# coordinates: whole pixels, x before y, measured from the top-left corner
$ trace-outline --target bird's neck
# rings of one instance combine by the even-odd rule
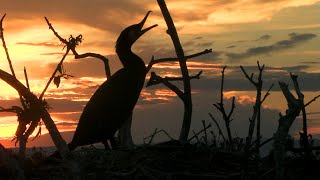
[[[125,68],[133,68],[135,69],[143,67],[145,68],[145,65],[142,59],[138,56],[132,52],[131,47],[121,47],[116,49],[116,52],[120,60],[124,67]]]

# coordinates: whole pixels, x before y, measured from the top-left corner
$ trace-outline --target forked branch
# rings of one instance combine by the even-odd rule
[[[106,77],[109,79],[111,77],[111,73],[109,64],[109,60],[104,56],[100,54],[96,53],[92,53],[90,52],[82,54],[78,54],[78,53],[76,50],[76,44],[70,42],[73,42],[69,40],[69,41],[63,38],[59,35],[57,31],[56,32],[52,25],[46,17],[45,18],[45,19],[48,25],[50,30],[52,30],[52,31],[57,38],[68,48],[72,51],[75,57],[75,59],[80,59],[84,58],[91,57],[97,58],[103,61],[105,67]],[[77,37],[81,36],[82,39],[82,36],[80,35]]]

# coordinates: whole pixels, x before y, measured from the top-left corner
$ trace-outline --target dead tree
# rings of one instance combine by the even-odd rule
[[[304,104],[304,96],[300,89],[297,78],[299,77],[290,73],[291,78],[293,82],[295,91],[298,97],[299,98],[295,98],[293,94],[289,91],[288,85],[283,82],[279,82],[279,85],[285,98],[287,102],[288,108],[285,115],[280,114],[279,123],[276,133],[274,135],[274,155],[276,174],[276,178],[274,179],[280,180],[285,179],[285,166],[286,144],[288,133],[292,124],[301,111],[310,104],[317,99],[320,95],[317,96],[310,101],[306,104]]]
[[[227,133],[228,137],[228,141],[229,145],[232,145],[233,138],[232,137],[231,131],[230,124],[233,120],[231,117],[233,113],[235,106],[235,97],[232,98],[232,104],[230,112],[227,115],[224,105],[224,73],[227,66],[224,66],[222,69],[221,73],[222,75],[221,80],[220,97],[220,102],[213,104],[216,108],[222,115],[223,119],[225,123]]]
[[[165,21],[168,27],[167,34],[170,35],[172,41],[174,45],[177,56],[176,58],[153,59],[153,57],[147,68],[148,72],[154,64],[162,62],[174,61],[178,61],[180,66],[182,77],[180,78],[175,78],[167,77],[163,78],[157,75],[152,71],[151,76],[147,86],[149,86],[157,84],[162,83],[170,89],[177,94],[177,96],[181,99],[184,104],[184,111],[183,122],[181,130],[179,139],[181,143],[186,143],[188,139],[190,128],[192,116],[192,108],[191,87],[190,80],[194,78],[194,77],[199,78],[201,72],[196,76],[190,76],[188,70],[187,65],[187,61],[189,58],[196,57],[200,55],[212,52],[212,50],[206,50],[202,52],[189,56],[185,56],[184,51],[181,45],[174,23],[164,0],[157,0],[158,4],[159,5]],[[183,87],[184,85],[183,91],[169,81],[175,81],[179,80],[183,81]]]
[[[5,16],[4,14],[0,22],[0,34],[12,74],[11,75],[4,71],[0,69],[0,78],[11,86],[18,91],[23,108],[17,106],[7,109],[1,108],[2,111],[9,111],[17,113],[18,117],[19,123],[16,134],[17,141],[19,141],[20,148],[19,152],[21,159],[24,159],[25,153],[26,143],[30,135],[31,135],[42,119],[46,126],[58,150],[63,157],[65,157],[68,151],[67,146],[65,142],[62,138],[59,132],[49,114],[46,108],[46,102],[42,98],[38,98],[33,94],[31,92],[29,87],[27,88],[19,81],[16,79],[13,67],[6,44],[4,38],[2,23]],[[29,124],[28,130],[27,128],[27,124]],[[25,70],[25,76],[27,76]],[[49,80],[51,82],[53,78]],[[44,93],[46,89],[42,92]]]
[[[244,74],[247,79],[255,86],[256,90],[256,99],[255,103],[253,107],[253,113],[251,118],[249,118],[249,127],[247,139],[246,138],[245,151],[247,153],[249,153],[249,150],[252,145],[251,142],[252,142],[253,134],[255,126],[255,122],[257,121],[257,125],[256,129],[257,135],[256,146],[256,150],[257,156],[259,153],[260,142],[261,136],[260,130],[261,118],[261,105],[270,94],[269,92],[273,86],[273,83],[266,93],[262,99],[262,89],[263,85],[262,74],[265,66],[263,64],[262,68],[259,63],[259,61],[257,61],[257,65],[258,67],[259,73],[257,81],[256,82],[253,78],[253,72],[250,77],[242,66],[240,66],[240,67]]]
[[[37,98],[34,94],[30,92],[28,88],[27,88],[19,81],[14,77],[6,72],[0,69],[0,78],[11,86],[19,92],[26,100],[26,101],[30,102],[30,107],[31,111],[36,111],[37,114],[39,114],[45,125],[48,130],[51,137],[58,150],[62,156],[64,158],[69,151],[67,146],[65,142],[62,138],[52,119],[50,115],[46,109],[43,105],[43,101]],[[33,113],[30,114],[33,115]]]

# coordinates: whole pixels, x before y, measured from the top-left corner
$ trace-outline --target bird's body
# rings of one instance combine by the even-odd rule
[[[133,25],[125,29],[120,35],[117,41],[116,48],[116,52],[124,67],[118,71],[102,84],[93,95],[87,104],[80,118],[78,125],[71,143],[68,145],[70,150],[74,149],[78,146],[91,144],[101,142],[105,143],[107,139],[112,138],[116,132],[130,116],[138,99],[145,80],[146,72],[146,68],[142,59],[131,51],[131,48],[134,42],[144,33],[157,25],[142,30],[142,27],[149,13],[148,13],[141,23]]]

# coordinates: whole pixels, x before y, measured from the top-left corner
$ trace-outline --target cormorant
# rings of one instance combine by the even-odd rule
[[[68,145],[69,149],[72,151],[78,146],[91,144],[101,142],[108,148],[107,140],[112,139],[115,133],[130,116],[138,99],[145,80],[146,72],[146,68],[143,60],[138,56],[132,52],[131,47],[144,33],[157,26],[158,25],[154,25],[145,29],[142,29],[150,12],[152,11],[149,11],[141,22],[130,26],[123,30],[117,40],[115,46],[116,52],[123,66],[123,68],[118,71],[107,80],[98,88],[89,101],[84,109],[72,140]]]

